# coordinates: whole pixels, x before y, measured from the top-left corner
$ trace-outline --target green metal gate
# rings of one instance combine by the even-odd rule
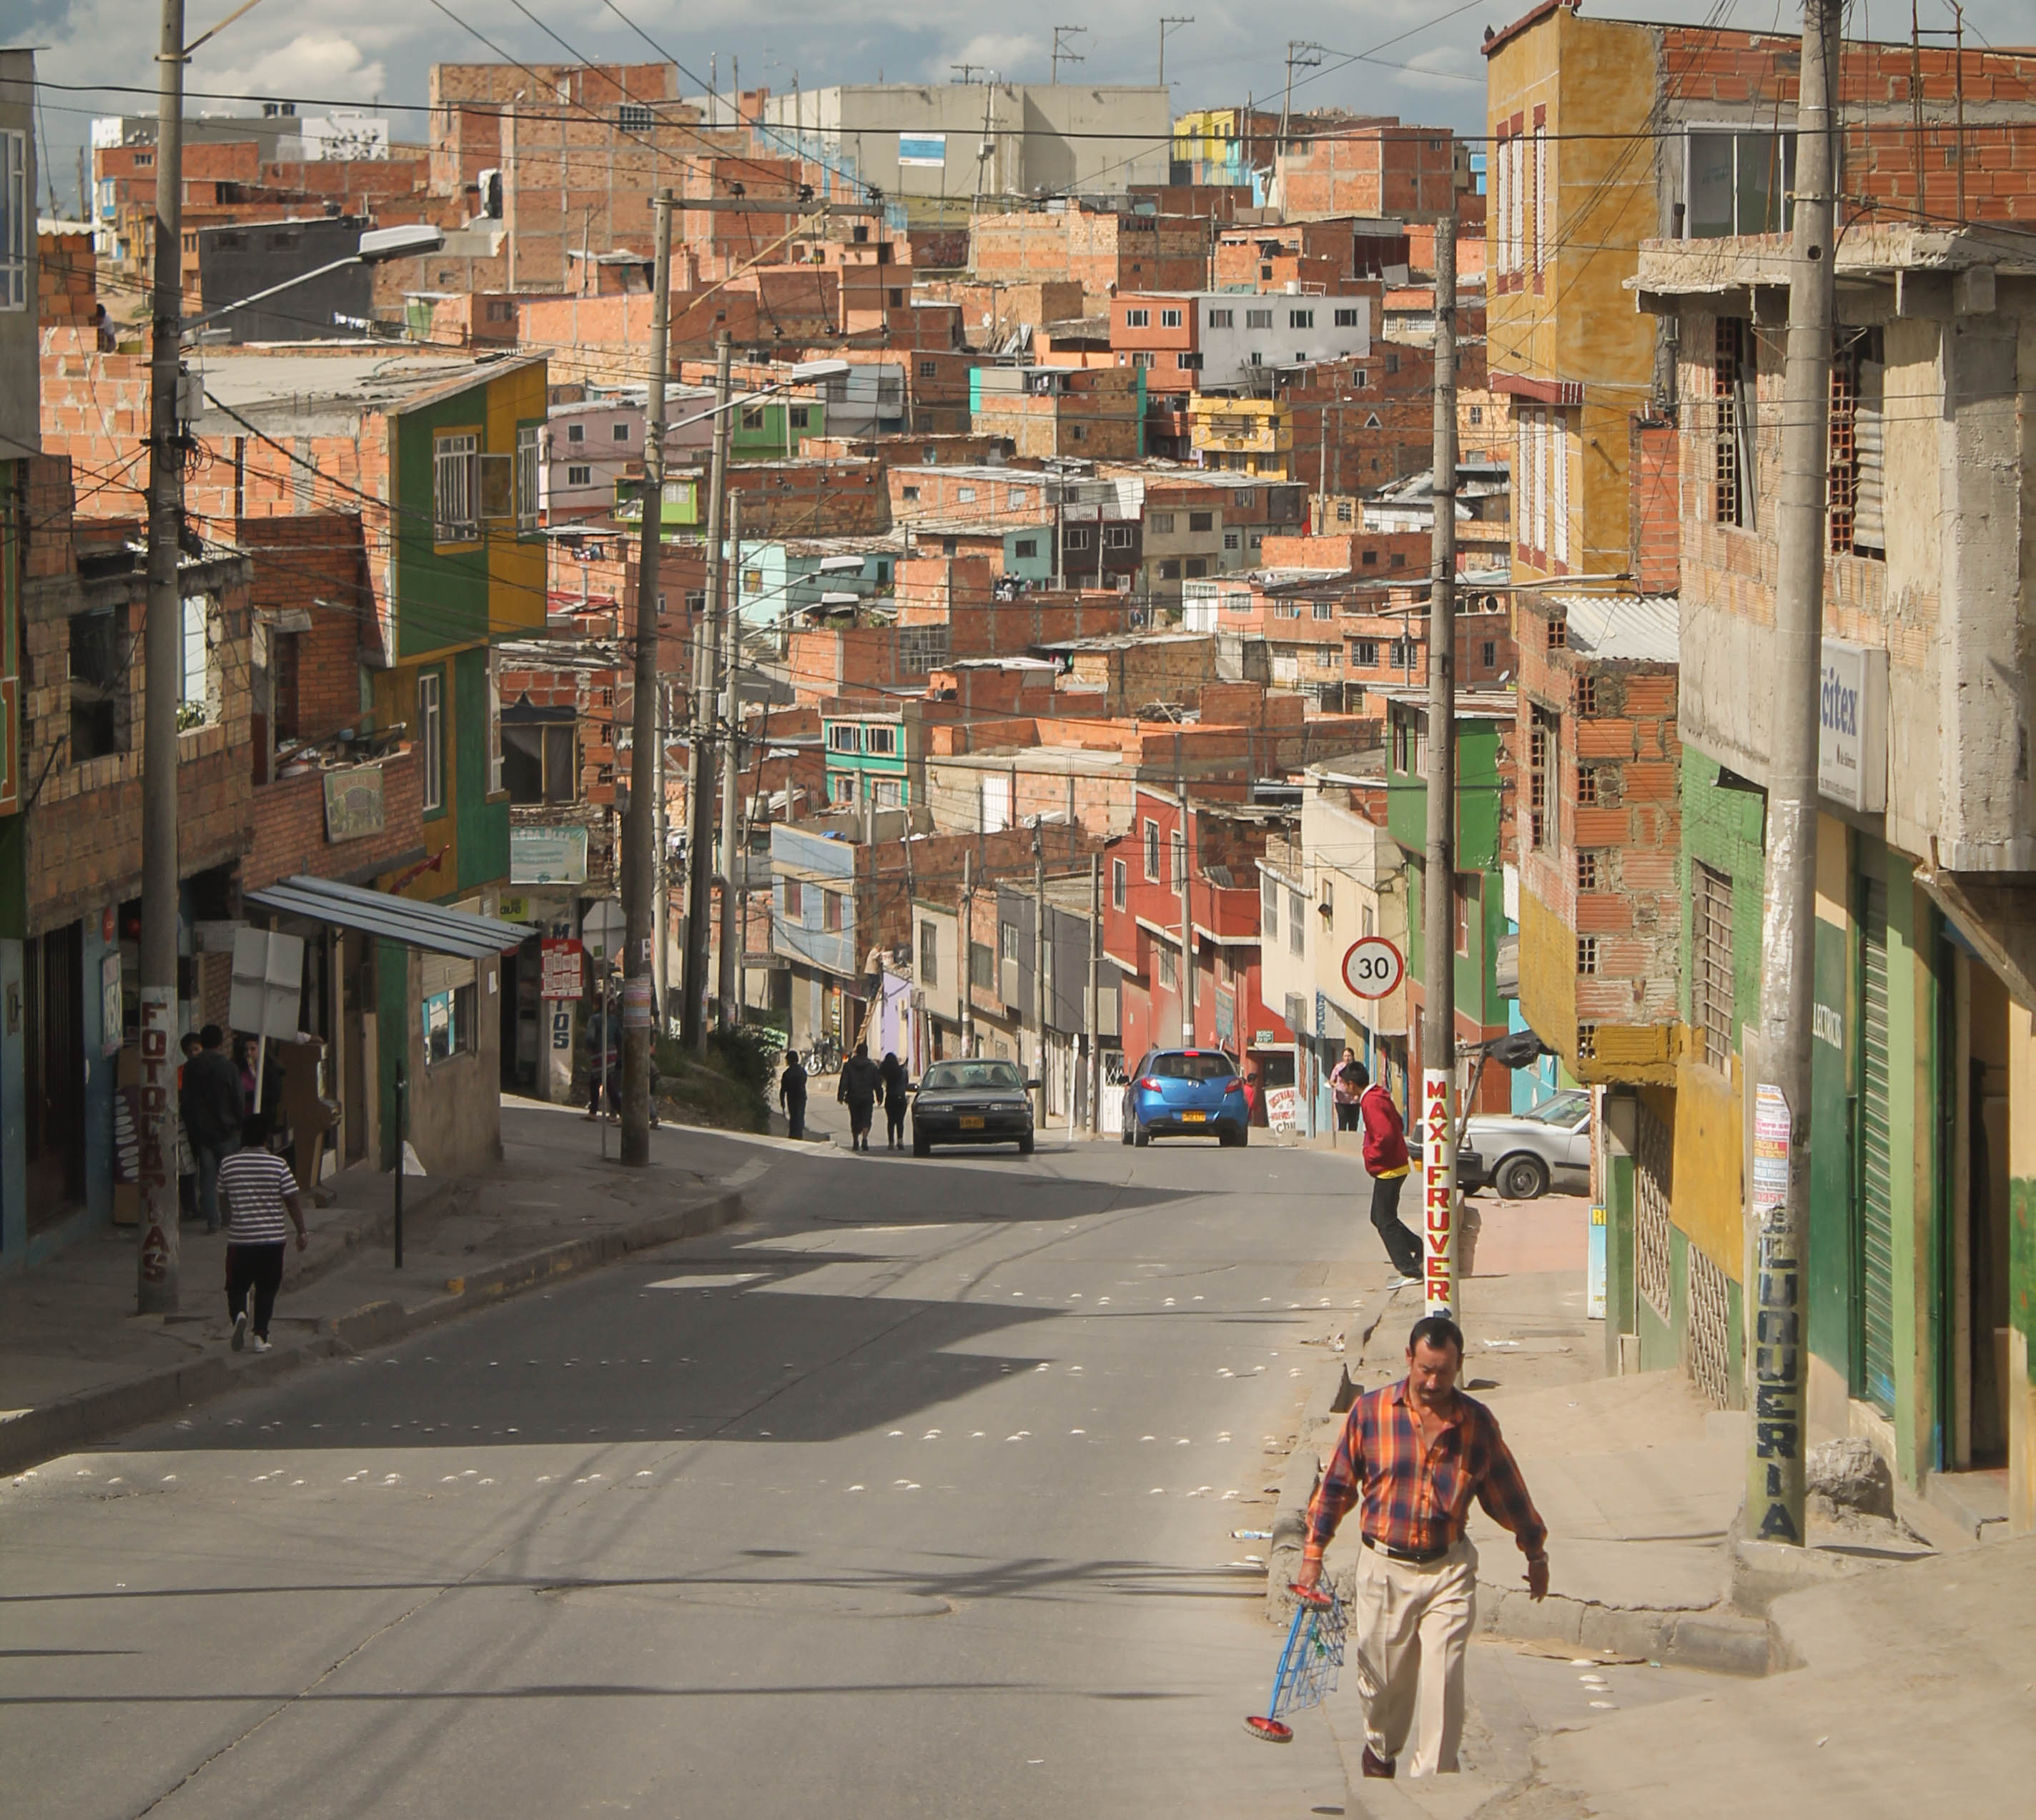
[[[1862,900],[1858,1139],[1857,1309],[1858,1329],[1854,1391],[1891,1417],[1895,1411],[1893,1184],[1890,1002],[1886,887],[1880,880],[1865,880]]]

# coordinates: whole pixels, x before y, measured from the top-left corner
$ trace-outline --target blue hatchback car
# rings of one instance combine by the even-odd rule
[[[1225,1147],[1247,1144],[1250,1121],[1243,1081],[1235,1061],[1221,1049],[1181,1049],[1149,1051],[1129,1076],[1125,1089],[1122,1142],[1143,1147],[1155,1136],[1216,1135]]]

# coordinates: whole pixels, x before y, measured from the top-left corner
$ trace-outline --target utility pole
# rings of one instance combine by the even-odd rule
[[[655,900],[662,884],[662,856],[657,851],[662,733],[658,683],[658,579],[662,535],[665,413],[673,194],[668,187],[655,195],[656,233],[650,375],[635,622],[630,796],[622,838],[621,880],[625,924],[623,1002],[621,1158],[625,1165],[642,1167],[649,1162],[657,974]]]
[[[718,337],[714,431],[710,465],[705,606],[694,638],[688,793],[688,899],[682,1015],[684,1039],[696,1053],[705,1053],[712,857],[714,669],[724,587],[722,545],[730,429],[731,342],[725,329]]]
[[[1286,81],[1279,134],[1278,150],[1283,153],[1286,149],[1290,122],[1294,70],[1296,67],[1308,68],[1318,67],[1323,61],[1324,47],[1311,41],[1288,40],[1286,60]]]
[[[183,0],[164,0],[160,29],[153,284],[147,585],[142,790],[142,909],[139,963],[141,1217],[138,1223],[138,1313],[174,1314],[180,1306],[180,1246],[172,1138],[178,989],[179,854],[177,711],[182,691],[181,597],[179,577],[183,499],[179,395],[181,380],[181,137],[185,47]]]
[[[1435,222],[1435,383],[1432,567],[1429,631],[1424,928],[1425,996],[1422,1033],[1423,1193],[1419,1228],[1423,1242],[1426,1312],[1455,1316],[1457,1313],[1454,1013],[1456,765],[1454,649],[1457,467],[1455,338],[1456,283],[1454,198],[1451,211]]]
[[[1191,920],[1191,819],[1180,758],[1180,734],[1176,735],[1179,869],[1182,1026],[1183,1046],[1192,1048],[1196,1046],[1194,957]]]
[[[735,578],[734,598],[724,610],[723,661],[725,680],[722,699],[721,843],[722,879],[717,987],[719,1002],[718,1027],[730,1030],[740,1023],[741,1011],[737,993],[739,952],[747,933],[739,927],[737,914],[737,882],[738,869],[746,876],[747,854],[740,848],[737,808],[741,763],[740,730],[741,715],[738,684],[741,644],[740,582],[741,570],[739,495],[729,501],[730,535],[733,552],[730,572]]]
[[[1084,1023],[1088,1084],[1087,1129],[1093,1137],[1099,1130],[1099,1102],[1101,1083],[1099,1041],[1099,1004],[1101,947],[1101,876],[1099,853],[1092,853],[1089,921],[1089,950]]]
[[[1036,1055],[1039,1078],[1038,1122],[1043,1128],[1047,1115],[1046,1078],[1047,993],[1046,989],[1047,921],[1043,845],[1043,820],[1035,822],[1033,842],[1035,861],[1035,1008],[1036,1021]]]
[[[963,856],[963,884],[960,895],[958,963],[959,1012],[963,1057],[967,1058],[974,1056],[974,1034],[972,959],[972,855],[965,851]]]
[[[1158,85],[1163,89],[1167,86],[1165,74],[1165,43],[1169,28],[1195,23],[1193,16],[1161,16],[1158,21]]]
[[[1840,26],[1838,0],[1808,0],[1804,18],[1782,426],[1774,635],[1769,674],[1774,704],[1770,761],[1759,1038],[1744,1075],[1752,1092],[1753,1159],[1748,1222],[1756,1288],[1748,1342],[1748,1519],[1756,1539],[1800,1545],[1804,1541],[1807,1256],[1818,750],[1834,290],[1835,89]]]
[[[1085,61],[1085,56],[1067,47],[1065,41],[1076,36],[1087,34],[1088,28],[1079,25],[1055,25],[1051,28],[1053,33],[1050,81],[1057,85],[1058,81],[1058,68],[1061,62],[1076,63]]]

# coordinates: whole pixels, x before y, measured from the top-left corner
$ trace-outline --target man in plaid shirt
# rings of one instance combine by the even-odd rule
[[[1360,1397],[1350,1411],[1336,1450],[1309,1509],[1299,1588],[1312,1588],[1322,1577],[1325,1550],[1352,1505],[1360,1505],[1362,1539],[1350,1637],[1378,1682],[1367,1713],[1363,1775],[1390,1778],[1411,1728],[1416,1733],[1410,1777],[1456,1772],[1464,1712],[1465,1649],[1474,1622],[1477,1553],[1464,1532],[1472,1497],[1519,1543],[1530,1597],[1539,1601],[1549,1588],[1545,1529],[1491,1412],[1454,1388],[1463,1360],[1463,1335],[1453,1321],[1438,1314],[1418,1321],[1410,1333],[1405,1378]]]

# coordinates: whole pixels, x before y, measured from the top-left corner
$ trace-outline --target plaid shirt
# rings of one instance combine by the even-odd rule
[[[1423,1554],[1450,1547],[1463,1535],[1472,1495],[1496,1521],[1515,1535],[1523,1554],[1540,1554],[1548,1534],[1495,1420],[1485,1405],[1458,1392],[1454,1419],[1442,1426],[1425,1459],[1421,1454],[1419,1429],[1402,1381],[1362,1396],[1349,1412],[1338,1445],[1308,1510],[1305,1554],[1319,1558],[1352,1505],[1361,1502],[1363,1536],[1399,1549]]]

